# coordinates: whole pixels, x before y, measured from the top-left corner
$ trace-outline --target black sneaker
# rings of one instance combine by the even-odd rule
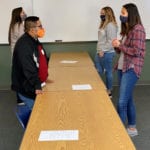
[[[109,93],[109,97],[112,98],[112,93]]]

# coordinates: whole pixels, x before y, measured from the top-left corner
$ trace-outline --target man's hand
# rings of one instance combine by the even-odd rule
[[[41,90],[35,90],[35,94],[38,95],[38,94],[42,94],[44,92]]]
[[[54,81],[55,80],[48,79],[47,78],[46,83],[53,83]]]

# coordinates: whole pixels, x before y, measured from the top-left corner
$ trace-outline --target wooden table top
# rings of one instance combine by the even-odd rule
[[[135,148],[123,125],[122,124],[113,105],[105,91],[97,91],[94,90],[90,91],[66,91],[48,92],[44,92],[44,94],[37,96],[35,104],[26,130],[19,150],[113,150],[135,150]],[[61,141],[38,141],[39,136],[41,132],[46,130],[50,131],[59,130],[79,130],[79,136],[78,140],[69,141],[65,140]]]
[[[91,88],[97,90],[106,89],[104,84],[102,80],[99,76],[94,66],[92,67],[69,67],[49,68],[49,75],[48,79],[50,79],[54,81],[54,83],[47,83],[45,87],[42,89],[45,91],[53,91],[68,90],[72,90],[72,85],[75,84],[89,84],[93,87]]]
[[[51,53],[49,64],[49,67],[56,67],[71,66],[94,66],[94,64],[88,53],[83,51],[84,52],[55,52]]]
[[[47,83],[43,90],[43,94],[37,96],[28,125],[25,132],[20,148],[20,150],[113,150],[136,150],[122,123],[106,91],[105,85],[99,76],[96,70],[92,61],[87,52],[79,52],[75,53],[71,52],[67,52],[65,53],[52,53],[49,64],[49,79],[55,81],[52,83]],[[89,85],[93,88],[89,90],[72,90],[72,85]],[[43,141],[38,141],[41,131],[46,131],[47,140]],[[79,138],[70,140],[72,135],[68,135],[66,131],[73,131],[73,133],[77,131]],[[65,134],[70,139],[63,139]],[[54,132],[53,136],[49,134]],[[52,141],[49,139],[51,137]]]

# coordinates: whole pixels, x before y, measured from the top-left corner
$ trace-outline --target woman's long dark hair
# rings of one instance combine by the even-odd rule
[[[128,34],[130,30],[132,30],[134,26],[138,24],[142,24],[140,16],[138,9],[136,5],[132,3],[128,3],[128,4],[123,5],[123,9],[124,7],[127,11],[128,13],[128,17],[127,26],[125,23],[121,23],[121,33],[119,33],[123,36],[127,35]]]
[[[12,10],[10,25],[9,27],[8,38],[9,45],[11,42],[11,31],[15,30],[14,29],[15,24],[18,23],[20,25],[22,22],[22,18],[21,20],[20,13],[22,12],[23,8],[21,7],[19,7]]]

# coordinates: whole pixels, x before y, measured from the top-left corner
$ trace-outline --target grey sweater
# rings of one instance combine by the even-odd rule
[[[112,23],[108,23],[105,28],[101,29],[99,29],[98,34],[98,38],[97,49],[97,53],[101,52],[99,51],[110,52],[114,52],[114,49],[112,45],[112,40],[116,38],[117,38],[117,30],[118,30],[117,26]]]

